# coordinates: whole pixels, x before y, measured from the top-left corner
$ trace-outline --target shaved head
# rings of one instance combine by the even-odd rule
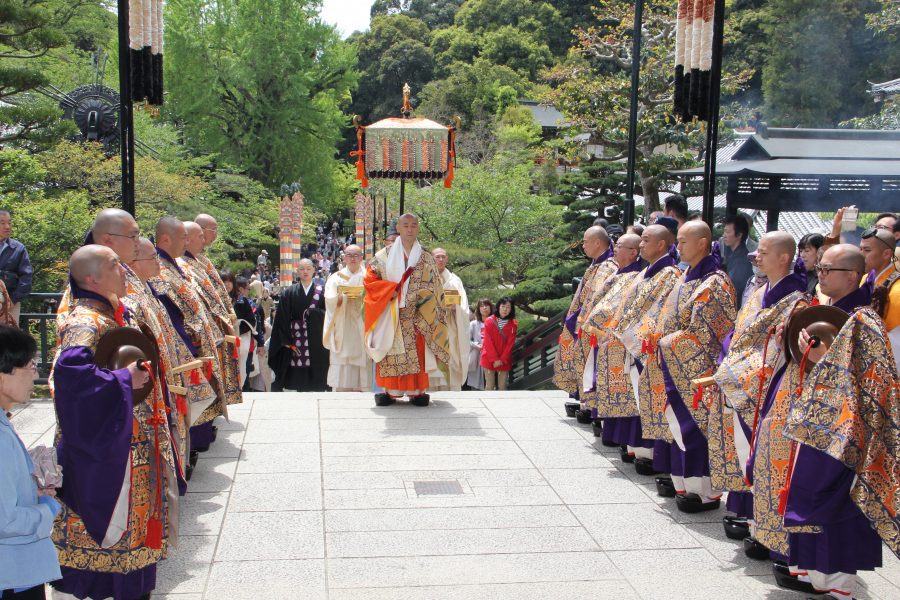
[[[608,235],[603,227],[595,225],[590,227],[584,232],[582,243],[585,255],[592,259],[597,259],[607,251],[610,245],[610,240]]]
[[[758,268],[766,275],[772,286],[790,273],[796,251],[796,242],[790,234],[782,231],[766,232],[760,239],[755,261]]]
[[[663,225],[654,224],[647,227],[641,235],[640,250],[641,257],[648,262],[652,264],[661,258],[667,253],[674,242],[674,237],[671,231]]]
[[[688,221],[679,228],[677,236],[678,248],[682,260],[692,267],[696,266],[702,259],[709,255],[711,247],[711,239],[712,235],[709,227],[704,221]]]
[[[126,263],[131,263],[136,256],[138,239],[140,235],[140,229],[133,216],[124,210],[113,208],[101,210],[97,215],[91,231],[94,243],[110,248]]]
[[[839,244],[830,247],[824,252],[819,262],[822,269],[819,273],[819,282],[820,290],[834,301],[840,300],[857,289],[862,277],[866,272],[864,254],[856,247],[849,244]]]
[[[862,252],[857,247],[850,244],[840,244],[830,247],[827,254],[831,254],[829,258],[840,264],[833,265],[855,270],[861,277],[866,274],[865,263],[865,258]],[[823,255],[823,260],[825,259],[825,255]]]
[[[797,248],[797,244],[793,237],[789,233],[782,231],[772,231],[764,234],[761,239],[765,239],[769,241],[769,243],[774,251],[779,253],[788,254],[792,257],[796,254]]]
[[[195,256],[199,255],[202,252],[205,245],[204,233],[202,227],[194,221],[185,221],[184,225],[187,236],[186,250]]]
[[[130,265],[135,274],[144,282],[159,275],[160,265],[157,256],[157,250],[153,243],[147,238],[140,238],[137,256],[134,262]]]
[[[614,255],[616,263],[620,269],[627,267],[634,263],[639,257],[641,239],[638,235],[631,233],[627,233],[619,237],[616,242],[614,250]]]
[[[172,216],[164,216],[158,222],[156,228],[156,246],[166,252],[173,259],[181,257],[185,251],[187,240],[187,235],[184,223],[180,220]]]
[[[70,258],[69,265],[70,275],[77,285],[83,289],[93,292],[105,297],[125,295],[125,275],[118,256],[111,248],[95,244],[89,244],[77,249]]]
[[[99,235],[110,233],[119,233],[122,228],[131,224],[137,225],[133,216],[129,213],[121,209],[113,208],[109,208],[101,211],[97,214],[92,228],[95,238]]]
[[[203,230],[204,238],[205,242],[204,247],[209,247],[217,239],[218,227],[217,220],[209,214],[201,213],[194,220]]]
[[[139,241],[137,260],[148,259],[156,256],[156,249],[152,241],[147,238],[142,237]]]
[[[607,245],[609,245],[610,241],[609,235],[603,227],[598,225],[594,225],[589,228],[585,231],[585,235],[590,238],[598,240]]]

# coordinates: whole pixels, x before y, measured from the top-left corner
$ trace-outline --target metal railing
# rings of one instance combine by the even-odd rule
[[[553,374],[553,364],[557,350],[559,337],[565,317],[565,312],[557,315],[519,339],[513,347],[513,355],[509,386],[510,389],[543,389],[550,385]]]
[[[59,302],[62,297],[62,293],[30,293],[25,302],[30,306],[39,305],[39,312],[21,312],[19,320],[19,325],[22,330],[31,334],[37,342],[39,356],[37,361],[38,373],[37,384],[47,384],[56,346],[56,313]]]

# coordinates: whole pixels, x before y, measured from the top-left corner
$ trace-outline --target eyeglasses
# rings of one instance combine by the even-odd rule
[[[842,272],[858,272],[854,269],[840,268],[833,267],[828,265],[815,264],[815,269],[817,273],[822,274],[826,276],[831,272],[837,271]]]
[[[638,247],[634,247],[622,245],[620,244],[616,244],[614,249],[622,250],[626,250],[624,249],[638,251],[639,249]]]
[[[884,240],[877,235],[877,230],[882,229],[887,230],[887,227],[880,227],[876,226],[865,230],[861,235],[861,239],[869,239],[874,238],[881,242],[889,249],[894,250],[895,244],[893,245]]]
[[[109,233],[109,235],[131,239],[132,241],[136,241],[140,239],[140,232],[138,232],[138,233],[126,235],[123,234]]]
[[[134,262],[145,261],[156,261],[160,258],[158,253],[154,253],[152,256],[144,258],[136,258],[135,257]]]
[[[343,255],[346,258],[361,258],[362,256],[362,254],[351,253]]]
[[[201,227],[204,231],[209,231],[215,233],[217,233],[217,228],[213,228]]]

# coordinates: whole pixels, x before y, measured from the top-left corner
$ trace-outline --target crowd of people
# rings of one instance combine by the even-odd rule
[[[741,214],[728,219],[722,239],[715,244],[708,224],[688,217],[685,203],[676,199],[647,226],[631,226],[615,240],[599,222],[584,232],[583,249],[591,260],[568,310],[554,366],[554,384],[571,394],[566,413],[592,426],[604,445],[620,448],[621,460],[643,475],[655,475],[658,495],[674,498],[679,511],[694,513],[717,509],[727,491],[725,531],[729,538],[742,540],[747,557],[771,561],[777,584],[794,591],[851,599],[857,587],[857,572],[882,566],[882,543],[900,557],[900,522],[896,495],[900,485],[900,381],[898,377],[900,342],[900,275],[897,264],[900,227],[896,214],[880,214],[854,245],[844,228],[844,208],[837,213],[831,235],[807,234],[798,243],[784,231],[765,232],[754,249],[747,248],[749,225]]]
[[[109,208],[98,213],[84,244],[70,257],[68,282],[57,312],[58,346],[50,378],[58,425],[55,448],[27,451],[10,426],[9,410],[30,397],[35,373],[35,340],[15,327],[14,310],[30,286],[31,270],[24,247],[11,238],[10,214],[0,210],[0,290],[6,319],[0,326],[0,445],[10,460],[0,479],[0,583],[3,598],[42,598],[48,581],[58,597],[134,599],[150,597],[157,568],[174,537],[179,498],[188,490],[197,458],[217,440],[216,421],[249,390],[373,392],[376,406],[388,406],[405,397],[415,406],[428,406],[430,390],[506,389],[518,327],[512,298],[481,299],[470,308],[463,282],[450,270],[447,250],[421,246],[417,216],[401,215],[382,248],[366,264],[363,250],[335,224],[322,226],[293,273],[295,283],[282,289],[267,260],[239,275],[217,270],[205,253],[218,237],[217,219],[204,213],[187,222],[167,215],[157,222],[152,242],[129,213]],[[900,480],[896,443],[900,429],[900,387],[895,349],[900,339],[900,278],[895,255],[900,229],[896,215],[882,214],[854,245],[841,238],[845,211],[838,211],[831,235],[809,234],[796,243],[786,232],[770,231],[751,246],[748,223],[740,214],[728,219],[721,242],[676,199],[651,223],[617,231],[600,220],[584,232],[582,246],[590,261],[566,315],[555,362],[554,383],[577,400],[566,406],[640,473],[655,475],[659,495],[675,498],[679,511],[700,512],[717,508],[728,491],[725,533],[743,541],[747,556],[771,561],[778,584],[796,590],[851,599],[858,571],[880,566],[882,540],[895,553],[900,550],[895,496]]]

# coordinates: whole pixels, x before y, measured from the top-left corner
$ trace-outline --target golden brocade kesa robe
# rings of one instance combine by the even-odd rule
[[[680,270],[671,263],[659,269],[655,263],[643,271],[623,295],[624,304],[610,324],[611,331],[628,353],[642,364],[638,382],[638,394],[642,433],[645,438],[672,441],[672,435],[664,418],[662,424],[654,422],[650,410],[650,399],[653,394],[665,393],[665,386],[655,349],[660,337],[658,323],[665,301],[681,275]],[[655,270],[651,277],[645,277],[650,269]]]
[[[209,368],[205,373],[208,381],[216,392],[217,400],[204,410],[200,416],[190,415],[191,426],[202,425],[226,413],[226,398],[222,384],[223,378],[221,361],[219,357],[218,346],[221,341],[221,332],[214,328],[212,318],[199,298],[193,290],[184,272],[168,260],[161,258],[160,276],[152,279],[148,282],[154,294],[161,297],[165,296],[181,313],[186,331],[199,351],[199,356],[212,358]]]
[[[625,348],[619,339],[611,334],[611,325],[628,300],[626,292],[635,282],[640,275],[640,271],[613,275],[604,286],[605,291],[595,304],[584,328],[588,334],[589,348],[596,352],[590,352],[585,368],[585,372],[592,368],[596,382],[593,390],[583,392],[582,397],[587,407],[597,410],[598,416],[602,418],[614,418],[637,417],[639,413],[630,375],[630,365]]]
[[[582,384],[584,358],[589,347],[589,339],[582,339],[581,330],[596,300],[596,293],[606,280],[616,273],[617,267],[611,258],[611,252],[607,252],[603,257],[589,266],[584,274],[567,313],[554,362],[554,373],[553,382],[560,389],[573,395],[579,392]]]
[[[774,335],[775,328],[782,323],[795,311],[805,305],[803,293],[798,291],[788,294],[772,306],[763,308],[763,299],[767,292],[765,285],[754,292],[738,313],[733,336],[728,352],[714,375],[718,387],[709,389],[712,402],[709,415],[708,434],[711,474],[714,489],[733,491],[747,491],[751,488],[745,482],[745,467],[736,449],[735,432],[740,425],[735,418],[736,414],[753,431],[757,418],[757,407],[763,402],[772,379],[779,368],[784,365],[783,351],[777,347]]]
[[[242,403],[242,393],[240,385],[240,371],[238,363],[237,339],[233,342],[225,340],[225,336],[234,336],[234,331],[233,309],[229,300],[223,300],[202,264],[194,257],[187,254],[183,257],[176,260],[184,272],[197,297],[201,300],[208,313],[214,317],[215,326],[222,336],[217,336],[217,349],[223,372],[222,384],[228,405]]]
[[[791,407],[784,432],[790,439],[820,451],[841,462],[857,474],[850,492],[850,497],[871,522],[874,529],[894,554],[900,556],[900,457],[898,453],[900,438],[900,380],[884,323],[873,309],[866,307],[856,311],[845,324],[821,361],[815,365],[804,383],[801,394]]]
[[[709,406],[703,401],[702,392],[698,396],[692,383],[694,379],[711,376],[715,371],[724,340],[734,327],[736,309],[734,286],[723,271],[715,270],[708,274],[691,280],[691,270],[685,273],[670,293],[660,316],[659,342],[657,348],[660,357],[664,362],[676,388],[702,433],[706,435]],[[667,420],[665,414],[667,395],[664,388],[662,392],[655,390],[650,399],[651,428],[666,426]]]

